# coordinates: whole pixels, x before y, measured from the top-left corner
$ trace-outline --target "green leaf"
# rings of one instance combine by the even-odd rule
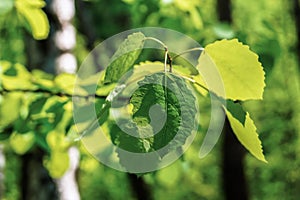
[[[138,32],[130,35],[129,35],[127,39],[123,41],[111,59],[111,64],[107,67],[104,82],[105,83],[117,82],[128,70],[132,67],[139,56],[142,50],[144,43],[145,36],[140,32]]]
[[[74,95],[88,95],[88,92],[82,88],[78,87],[76,87],[76,94],[74,94],[74,90],[75,86],[76,77],[74,74],[62,73],[55,77],[54,82],[56,89],[60,92],[65,93],[63,94]]]
[[[183,79],[173,74],[157,73],[145,77],[144,79],[138,82],[139,88],[135,91],[130,100],[130,102],[133,106],[133,117],[132,121],[125,119],[120,119],[120,127],[114,124],[111,131],[111,137],[114,144],[125,150],[138,153],[158,150],[168,145],[168,148],[159,154],[162,157],[170,151],[180,148],[185,143],[186,139],[190,136],[196,125],[195,121],[197,110],[195,104],[196,100],[193,94]],[[139,136],[139,138],[127,134],[129,133]]]
[[[247,114],[243,109],[242,105],[240,103],[236,103],[231,100],[227,100],[226,103],[226,109],[231,113],[233,117],[239,121],[242,125],[245,125],[246,118],[246,114]]]
[[[3,15],[7,13],[13,9],[14,4],[14,0],[1,0],[0,3],[0,15]]]
[[[10,136],[10,140],[9,141],[12,148],[16,153],[22,155],[24,154],[34,145],[35,141],[35,136],[34,132],[29,132],[22,134],[15,132]]]
[[[264,72],[256,54],[249,50],[249,47],[241,43],[236,39],[231,40],[222,40],[206,46],[199,59],[198,69],[205,78],[209,80],[208,86],[211,91],[222,97],[227,99],[238,100],[259,99],[263,99],[263,93],[265,85],[264,80]],[[217,68],[223,82],[226,93],[226,96],[222,93],[219,82],[215,83],[216,79],[214,76],[214,69]]]
[[[23,15],[30,25],[34,39],[40,40],[42,39],[46,39],[48,36],[50,28],[47,16],[42,9],[45,5],[46,5],[44,0],[16,0],[15,5],[17,9],[18,12],[22,15]]]
[[[231,114],[231,112],[226,109],[225,108],[226,114],[227,116],[233,131],[241,143],[253,156],[262,161],[267,163],[263,153],[261,142],[256,131],[256,127],[248,112],[247,112],[245,121],[245,125],[244,125],[237,119]]]

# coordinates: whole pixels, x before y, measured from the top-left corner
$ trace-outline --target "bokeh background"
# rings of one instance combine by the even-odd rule
[[[30,70],[38,68],[50,73],[57,73],[61,71],[74,72],[93,48],[107,38],[113,35],[129,29],[149,26],[173,29],[190,36],[204,46],[217,40],[237,38],[257,53],[266,73],[266,85],[263,101],[250,101],[245,103],[256,124],[268,164],[258,161],[241,147],[236,144],[226,143],[223,135],[211,153],[203,159],[198,158],[199,148],[205,132],[199,131],[196,140],[182,158],[170,166],[154,173],[144,175],[140,177],[113,170],[101,164],[89,155],[83,147],[79,147],[80,155],[79,167],[76,172],[76,180],[82,200],[103,199],[203,199],[216,200],[229,199],[229,193],[239,192],[245,189],[246,199],[259,200],[272,200],[281,199],[292,200],[300,198],[300,73],[300,9],[298,0],[259,0],[255,1],[235,0],[195,0],[191,1],[169,0],[74,0],[62,0],[59,7],[52,6],[58,1],[46,0],[47,5],[43,8],[50,23],[50,32],[48,38],[41,40],[33,39],[30,29],[24,23],[15,9],[0,15],[0,60],[23,63]],[[32,158],[42,162],[35,149],[22,155],[15,153],[7,140],[2,140],[1,145],[1,159],[6,161],[1,167],[0,198],[8,200],[25,199],[37,199],[35,193],[45,190],[41,187],[52,188],[60,184],[48,177],[31,192],[26,186],[30,180],[30,170],[37,170],[32,165]],[[230,152],[243,152],[231,154],[236,173],[224,174],[225,168],[228,164],[224,160],[226,145],[237,146]],[[201,115],[203,126],[209,121],[209,112]],[[60,30],[65,30],[63,42],[56,41]],[[59,60],[64,53],[70,59],[63,63]],[[244,175],[241,180],[236,174]],[[54,199],[59,197],[48,197],[44,199]],[[72,66],[66,69],[59,66]],[[234,180],[242,181],[235,184]]]

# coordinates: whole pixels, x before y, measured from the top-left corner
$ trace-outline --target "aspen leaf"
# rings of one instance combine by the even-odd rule
[[[200,72],[204,75],[206,79],[212,79],[210,84],[208,84],[209,89],[214,92],[218,95],[222,97],[227,99],[238,100],[261,99],[263,98],[263,93],[265,85],[264,78],[264,72],[261,64],[258,60],[258,56],[250,50],[248,46],[242,44],[236,39],[231,40],[223,40],[210,44],[206,46],[204,51],[201,55],[199,59],[198,68]],[[213,74],[215,74],[211,72],[216,68],[218,71],[221,79],[223,83],[214,83],[215,76],[208,77]],[[219,84],[224,84],[225,95],[220,92]]]

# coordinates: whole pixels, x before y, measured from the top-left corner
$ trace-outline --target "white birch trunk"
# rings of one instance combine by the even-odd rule
[[[61,26],[61,30],[57,30],[55,37],[55,44],[59,50],[63,53],[56,58],[56,73],[76,73],[77,65],[76,58],[71,52],[76,44],[76,34],[75,29],[71,22],[75,14],[75,5],[74,0],[52,0],[52,6],[53,12],[56,14]],[[65,174],[61,178],[56,180],[56,182],[59,194],[59,199],[64,200],[80,200],[80,195],[76,179],[76,171],[79,165],[80,155],[79,150],[75,147],[71,147],[69,150],[69,157],[70,162],[69,168]]]
[[[5,156],[3,149],[4,148],[2,144],[0,144],[0,199],[4,198],[4,189],[5,191],[4,184],[4,180],[5,176],[4,171],[6,159]]]

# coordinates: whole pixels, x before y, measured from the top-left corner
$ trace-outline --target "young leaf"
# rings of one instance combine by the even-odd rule
[[[15,5],[19,13],[24,16],[30,25],[32,32],[34,38],[38,40],[45,39],[47,38],[50,29],[48,20],[46,15],[42,9],[45,5],[45,1],[43,0],[16,0]]]
[[[251,118],[250,117],[249,113],[247,112],[244,126],[239,120],[235,118],[229,110],[225,109],[225,111],[233,131],[243,146],[255,157],[260,160],[264,162],[267,162],[264,156],[262,148],[261,141],[259,140],[255,125]]]
[[[145,36],[140,32],[139,32],[129,35],[127,39],[123,41],[111,59],[111,64],[107,67],[104,82],[105,83],[117,82],[133,65],[139,56],[141,52],[141,50],[144,44],[144,40]]]
[[[256,54],[249,50],[249,47],[241,43],[236,39],[231,40],[226,40],[218,41],[205,47],[204,51],[201,55],[199,59],[198,69],[203,76],[212,82],[208,84],[209,89],[226,99],[238,100],[259,99],[263,99],[263,93],[265,85],[264,80],[264,72],[261,64],[258,60],[258,56]],[[214,83],[213,70],[217,68],[223,82],[226,95],[222,94],[217,86],[222,83]]]

